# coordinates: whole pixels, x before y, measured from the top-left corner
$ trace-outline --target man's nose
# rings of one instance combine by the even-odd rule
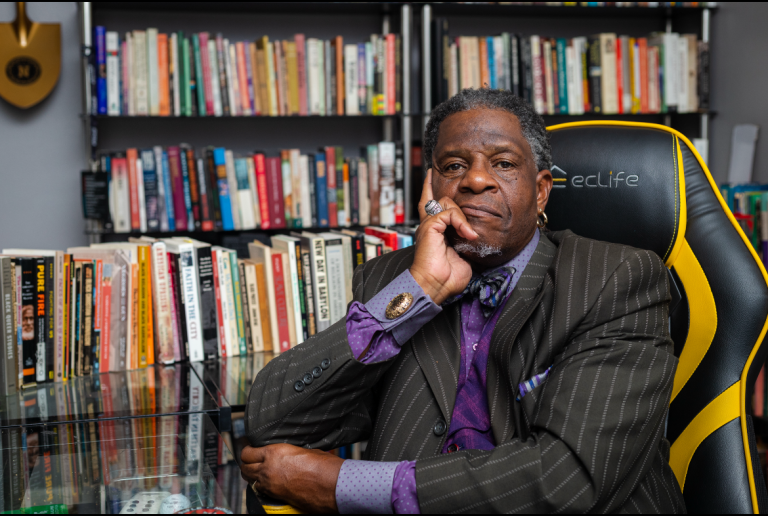
[[[459,186],[462,191],[469,192],[476,194],[480,194],[488,190],[496,190],[499,186],[494,176],[490,162],[486,159],[475,159],[472,163],[467,172],[465,173]]]

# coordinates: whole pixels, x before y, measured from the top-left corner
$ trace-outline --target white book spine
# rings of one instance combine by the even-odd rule
[[[195,262],[196,258],[194,249],[191,244],[181,244],[179,248],[179,257],[180,273],[184,299],[189,356],[190,361],[204,361],[204,352],[202,336],[202,329],[198,285]]]
[[[552,74],[551,41],[547,39],[543,42],[544,62],[544,73],[545,93],[547,113],[550,114],[555,114],[554,93],[554,87]]]
[[[252,158],[247,158],[247,164],[248,178],[251,200],[253,214],[254,228],[261,227],[261,218],[259,201],[258,196],[258,187],[255,176],[255,166]]]
[[[168,211],[165,200],[165,172],[163,166],[163,152],[162,147],[156,145],[153,149],[155,161],[155,165],[157,177],[158,196],[158,210],[160,221],[160,230],[163,232],[169,231]]]
[[[208,39],[208,48],[210,68],[210,73],[212,92],[214,107],[214,116],[222,116],[223,113],[220,82],[218,70],[219,70],[218,59],[216,47],[216,43],[214,39]]]
[[[678,55],[677,48],[677,34],[673,33],[664,33],[663,37],[664,53],[664,90],[663,95],[666,99],[667,108],[678,106],[678,89],[677,80],[679,75],[677,59]]]
[[[317,68],[318,70],[318,81],[317,79],[319,104],[318,113],[320,115],[326,115],[326,70],[325,66],[326,58],[325,46],[323,40],[316,40],[316,44],[318,60]]]
[[[132,116],[136,116],[135,101],[135,94],[136,90],[134,70],[133,60],[134,44],[133,34],[128,31],[125,35],[125,51],[122,57],[123,61],[123,86],[124,102],[126,107],[127,115]]]
[[[168,261],[166,244],[162,242],[155,242],[152,246],[152,262],[153,306],[155,318],[155,350],[158,362],[165,364],[170,364],[174,362],[174,344],[171,311],[171,300],[170,281],[168,273]]]
[[[688,86],[688,43],[685,37],[678,37],[677,40],[678,45],[677,68],[676,72],[678,73],[678,112],[685,113],[689,111]]]
[[[359,224],[364,226],[370,224],[370,212],[369,183],[369,175],[367,161],[360,159],[358,166],[359,194]]]
[[[332,112],[332,107],[333,103],[332,96],[332,89],[331,85],[332,79],[332,64],[335,59],[335,56],[331,49],[330,40],[324,40],[324,74],[325,80],[324,84],[325,92],[325,108],[324,115],[332,115],[337,114]],[[342,87],[342,85],[337,85],[337,87]]]
[[[140,223],[140,231],[144,234],[147,230],[147,219],[144,178],[142,160],[137,158],[136,163],[136,174]]]
[[[239,116],[243,115],[239,86],[239,77],[237,63],[236,49],[234,44],[231,44],[225,39],[225,45],[227,49],[227,69],[228,91],[230,102],[230,112],[232,116]]]
[[[147,44],[147,58],[148,80],[149,106],[149,115],[154,116],[159,115],[159,73],[158,56],[157,39],[158,31],[154,28],[150,28],[146,30]]]
[[[380,206],[380,224],[383,226],[391,226],[395,224],[395,195],[394,172],[395,150],[395,144],[391,142],[379,142]]]
[[[318,59],[316,39],[310,37],[307,41],[307,57],[308,61],[307,65],[308,73],[308,81],[307,85],[309,101],[309,111],[310,115],[318,115],[320,110],[319,101],[318,72]]]
[[[568,113],[571,115],[577,114],[578,100],[576,90],[576,77],[575,62],[574,47],[570,45],[566,47],[566,69],[568,108]]]
[[[242,229],[253,229],[256,227],[253,217],[252,195],[250,189],[238,190],[238,203],[240,208],[241,224]]]
[[[119,40],[117,32],[109,31],[106,34],[106,55],[107,87],[107,115],[120,115],[120,77]]]
[[[343,252],[343,246],[339,245],[326,246],[326,253],[329,293],[330,315],[330,324],[333,324],[346,315],[346,305],[344,301],[345,295],[345,282]]]
[[[252,351],[257,352],[264,352],[264,347],[263,334],[258,289],[257,279],[254,264],[248,263],[245,267],[247,292],[248,298],[248,306],[250,313],[250,320],[252,343]]]
[[[344,46],[344,51],[345,103],[346,115],[359,115],[359,104],[357,92],[358,88],[357,81],[357,58],[358,56],[357,45],[348,44]]]
[[[225,165],[227,177],[228,188],[232,195],[230,195],[230,200],[234,229],[239,230],[243,229],[241,219],[239,197],[236,193],[238,191],[237,182],[234,164],[234,156],[232,150],[227,150],[225,153]]]
[[[534,89],[539,88],[543,85],[543,72],[541,62],[541,50],[540,37],[537,35],[531,35],[530,38],[531,54],[532,72],[534,83]],[[538,114],[546,114],[546,96],[545,92],[540,90],[534,91],[534,104],[535,109]],[[542,80],[538,81],[536,79],[537,77],[542,78]]]
[[[312,246],[311,254],[310,252],[313,281],[316,323],[318,333],[330,327],[330,305],[328,287],[328,280],[325,255],[325,245],[324,241],[321,237],[311,238]]]
[[[114,204],[115,208],[113,212],[114,225],[116,233],[125,233],[130,232],[130,214],[129,189],[127,171],[125,167],[112,167],[112,188],[114,191]]]
[[[226,352],[228,357],[239,356],[239,336],[237,330],[237,322],[236,318],[232,276],[230,259],[228,250],[222,250],[219,255],[221,260],[222,268],[220,277],[222,293],[222,310],[226,334]]]
[[[503,39],[501,36],[493,37],[494,62],[496,73],[496,89],[508,89],[506,83],[508,72],[508,68],[504,66],[504,60]]]
[[[181,97],[180,84],[180,72],[181,74],[180,62],[178,38],[178,34],[172,33],[170,39],[170,45],[173,73],[173,112],[174,116],[181,116],[181,112],[180,101]]]
[[[302,209],[301,214],[303,227],[312,227],[311,201],[309,187],[310,183],[308,155],[299,155],[300,184],[302,185],[301,192],[301,203]]]
[[[133,36],[133,46],[132,57],[133,71],[132,76],[135,77],[135,114],[139,116],[145,116],[149,114],[148,79],[147,74],[148,72],[146,34],[144,31],[134,31]]]

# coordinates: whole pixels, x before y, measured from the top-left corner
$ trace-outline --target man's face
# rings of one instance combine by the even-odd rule
[[[34,305],[24,305],[22,308],[22,336],[23,340],[29,340],[34,339],[34,325],[35,321],[34,310]]]
[[[435,200],[448,196],[459,206],[480,238],[468,245],[451,230],[447,233],[451,243],[465,259],[481,267],[493,267],[509,261],[529,242],[535,232],[538,210],[545,208],[552,185],[552,176],[549,170],[538,171],[532,151],[523,134],[517,117],[507,111],[483,108],[456,113],[446,118],[440,126],[438,139],[433,155],[433,167],[432,186]],[[490,255],[483,257],[470,249],[492,249]]]

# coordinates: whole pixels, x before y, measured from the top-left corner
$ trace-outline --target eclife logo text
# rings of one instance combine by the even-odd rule
[[[628,187],[638,187],[639,176],[635,174],[628,174],[622,171],[617,172],[609,171],[609,173],[600,172],[596,174],[587,176],[577,175],[571,177],[570,182],[573,187],[580,188],[618,188],[625,184]],[[553,188],[565,188],[568,181],[568,175],[564,170],[557,166],[553,166],[551,170],[553,176],[558,175],[562,175],[567,177],[553,177]]]

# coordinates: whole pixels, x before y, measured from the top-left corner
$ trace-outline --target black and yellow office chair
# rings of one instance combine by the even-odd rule
[[[768,345],[762,345],[768,326],[768,277],[765,268],[729,210],[707,168],[689,140],[675,130],[656,124],[617,122],[576,122],[549,127],[552,145],[554,186],[547,209],[550,230],[567,228],[582,236],[652,250],[664,259],[671,272],[673,302],[670,306],[671,332],[679,362],[674,382],[666,435],[671,443],[670,463],[682,489],[689,512],[755,513],[768,511],[768,490],[762,477],[750,412],[752,387],[768,351]]]

